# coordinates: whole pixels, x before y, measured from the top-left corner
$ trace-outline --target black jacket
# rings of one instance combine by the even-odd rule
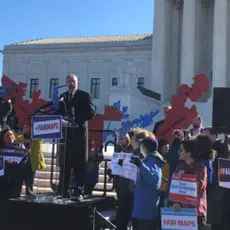
[[[59,97],[64,99],[64,103],[60,102],[59,108],[58,110],[60,115],[66,116],[70,115],[71,106],[73,109],[74,107],[74,112],[75,122],[78,124],[82,124],[86,121],[91,120],[94,116],[95,115],[93,102],[92,99],[92,98],[89,93],[86,92],[81,90],[77,90],[74,95],[72,99],[72,103],[70,105],[68,101],[69,96],[69,92],[68,91],[60,95],[61,96]]]
[[[82,161],[87,162],[88,158],[88,126],[87,121],[92,119],[95,115],[93,102],[90,94],[86,92],[81,90],[77,90],[73,96],[71,104],[70,105],[68,100],[69,96],[69,92],[65,92],[59,97],[64,99],[59,102],[59,108],[56,114],[59,114],[63,116],[70,116],[71,110],[72,107],[74,111],[74,120],[78,127],[76,128],[69,128],[67,132],[67,152],[69,152],[72,157],[72,162],[78,162],[80,165]]]

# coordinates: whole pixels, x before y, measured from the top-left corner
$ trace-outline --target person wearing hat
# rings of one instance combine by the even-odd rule
[[[152,137],[145,137],[141,142],[140,147],[140,151],[143,156],[143,160],[138,156],[132,155],[131,162],[137,166],[139,170],[136,182],[134,193],[134,203],[132,215],[133,219],[133,230],[158,230],[158,224],[157,219],[159,211],[160,195],[159,189],[161,185],[162,179],[162,168],[165,163],[165,161],[161,155],[157,151],[158,147],[158,143],[156,139]]]

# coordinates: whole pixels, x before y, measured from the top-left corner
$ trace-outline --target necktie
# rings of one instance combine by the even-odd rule
[[[72,101],[73,93],[71,90],[69,93],[69,105],[70,105]]]

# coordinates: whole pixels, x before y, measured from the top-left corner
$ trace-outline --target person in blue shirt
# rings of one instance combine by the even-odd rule
[[[163,158],[157,151],[158,147],[158,143],[156,139],[152,137],[145,137],[141,142],[140,151],[144,158],[142,160],[137,156],[132,156],[131,161],[133,163],[139,168],[134,194],[134,205],[132,214],[133,220],[133,230],[154,230],[158,228],[157,219],[159,211],[160,189],[162,178],[162,168],[165,162]]]

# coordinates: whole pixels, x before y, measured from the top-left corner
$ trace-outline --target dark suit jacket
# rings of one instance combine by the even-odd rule
[[[158,129],[164,122],[164,120],[159,120],[161,121],[156,122],[154,126],[153,133],[155,136],[156,134]]]
[[[94,106],[90,94],[86,92],[81,90],[77,90],[74,95],[70,105],[68,101],[69,96],[69,92],[66,92],[61,95],[60,98],[63,98],[65,103],[60,102],[59,107],[57,114],[64,116],[70,115],[71,107],[74,109],[74,120],[78,127],[76,128],[69,128],[67,134],[67,151],[72,157],[72,164],[76,163],[80,164],[84,161],[87,162],[88,158],[88,125],[87,121],[92,119],[95,113],[94,110]]]

